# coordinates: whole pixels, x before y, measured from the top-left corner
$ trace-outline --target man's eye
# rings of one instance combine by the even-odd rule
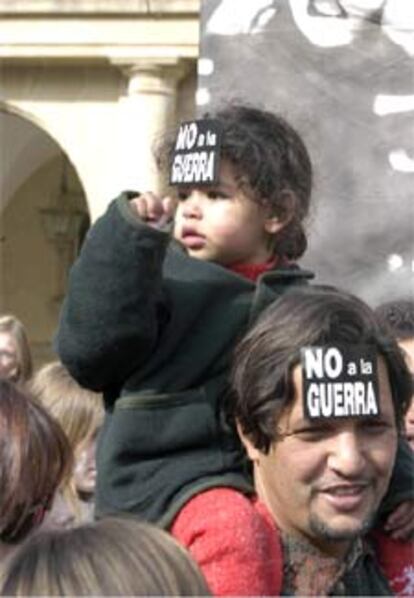
[[[370,434],[381,434],[385,431],[392,427],[390,423],[389,423],[385,421],[378,420],[380,421],[368,421],[364,422],[362,428],[363,426],[364,432],[365,431]]]
[[[317,427],[299,429],[292,432],[292,436],[294,436],[302,440],[311,442],[316,441],[328,436],[332,431],[331,429],[323,426]]]

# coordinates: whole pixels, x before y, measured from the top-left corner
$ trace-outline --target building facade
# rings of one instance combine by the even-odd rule
[[[196,66],[198,56],[200,0],[0,0],[0,313],[11,312],[21,319],[27,328],[37,364],[53,357],[51,343],[66,285],[66,276],[89,224],[103,212],[109,201],[123,189],[160,190],[160,182],[153,160],[151,149],[158,136],[178,120],[192,117],[195,110]]]

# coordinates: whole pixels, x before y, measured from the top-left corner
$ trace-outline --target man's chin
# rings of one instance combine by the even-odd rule
[[[348,515],[339,515],[328,518],[322,518],[315,515],[311,516],[309,523],[311,531],[315,538],[320,538],[321,540],[336,541],[347,541],[352,540],[367,533],[372,528],[375,516],[370,514],[363,517]]]

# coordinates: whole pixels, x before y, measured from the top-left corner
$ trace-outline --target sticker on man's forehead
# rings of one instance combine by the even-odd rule
[[[377,370],[377,355],[374,347],[367,345],[336,345],[334,346],[314,346],[304,347],[301,351],[301,361],[303,377],[303,388],[304,414],[310,419],[377,416],[380,412],[379,397],[379,388]]]
[[[179,128],[175,143],[170,175],[170,185],[209,185],[217,183],[219,179],[219,164],[221,137],[219,123],[213,119],[204,119],[181,123]]]

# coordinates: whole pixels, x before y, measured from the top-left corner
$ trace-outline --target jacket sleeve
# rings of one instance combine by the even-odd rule
[[[136,217],[130,208],[127,195],[123,194],[111,203],[105,215],[101,217],[89,231],[81,252],[70,273],[67,295],[62,308],[59,326],[55,341],[56,349],[61,360],[81,385],[100,391],[118,385],[135,369],[144,363],[155,346],[159,331],[157,312],[161,301],[162,285],[162,266],[169,238],[168,234],[147,226]]]
[[[228,488],[215,488],[197,495],[186,504],[176,518],[171,529],[172,535],[185,546],[201,569],[213,595],[218,596],[280,596],[282,583],[282,555],[275,529],[269,529],[267,523],[255,509],[250,500],[239,492]]]

